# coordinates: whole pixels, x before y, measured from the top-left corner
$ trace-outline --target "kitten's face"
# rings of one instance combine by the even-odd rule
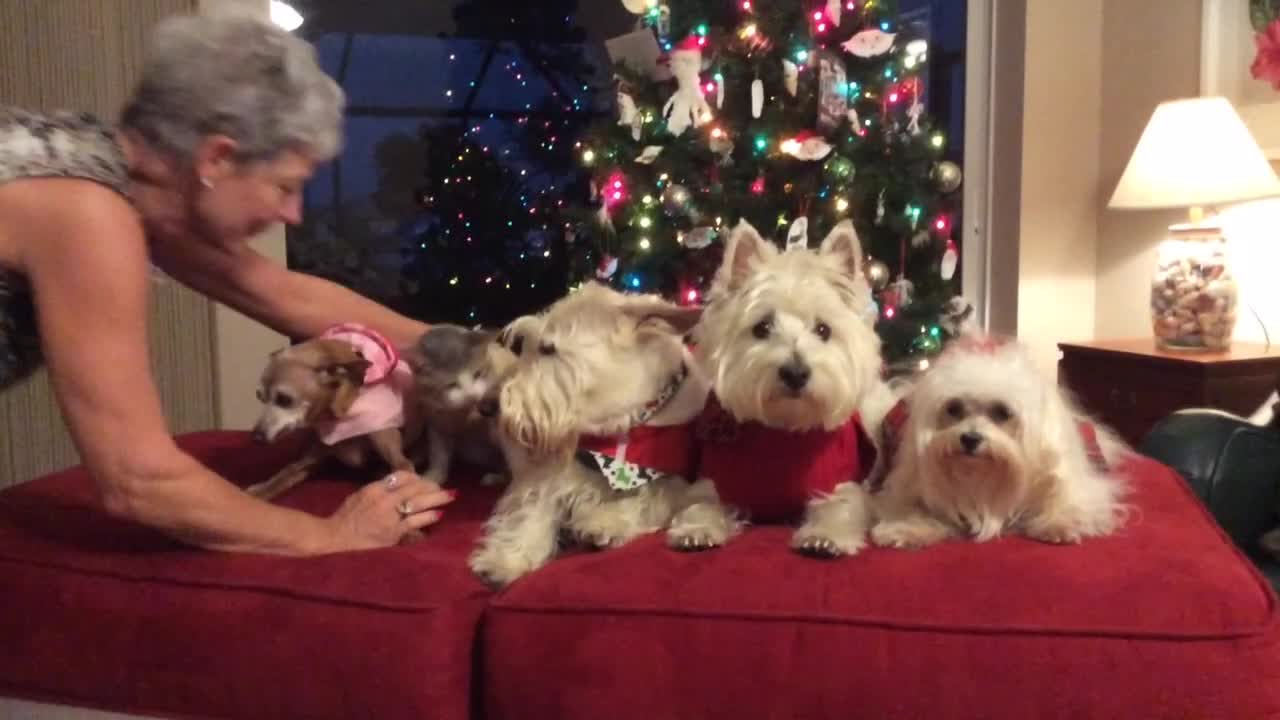
[[[436,405],[454,409],[469,407],[478,402],[487,394],[491,386],[491,379],[492,370],[485,351],[481,349],[467,357],[464,363],[456,367],[428,367],[417,373],[417,384],[424,397]]]
[[[489,332],[472,330],[450,325],[436,325],[422,337],[416,347],[416,359],[413,363],[420,397],[431,406],[448,409],[462,409],[472,407],[489,394],[500,370],[500,359],[495,355],[506,351],[494,341],[494,335]]]

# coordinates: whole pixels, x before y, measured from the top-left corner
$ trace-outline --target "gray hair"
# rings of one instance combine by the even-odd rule
[[[187,164],[204,136],[223,134],[237,141],[241,161],[268,160],[284,150],[302,151],[320,162],[333,158],[341,148],[342,120],[345,102],[343,91],[319,66],[312,45],[267,22],[244,16],[179,15],[163,19],[156,27],[139,82],[121,117],[121,124],[178,161]]]

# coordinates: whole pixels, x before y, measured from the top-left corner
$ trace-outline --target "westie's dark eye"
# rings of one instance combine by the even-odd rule
[[[518,356],[522,353],[524,342],[524,337],[522,334],[518,334],[511,342],[510,348],[509,348],[512,353]]]
[[[963,402],[954,398],[953,400],[948,401],[944,407],[944,410],[948,416],[954,419],[961,419],[965,417],[965,407]]]
[[[827,342],[831,336],[831,327],[824,322],[819,321],[814,328],[814,332],[823,342]]]
[[[545,356],[550,356],[556,354],[556,349],[554,344],[548,343],[542,343],[539,347],[539,353]]]
[[[999,425],[1007,422],[1012,418],[1012,412],[1008,406],[1002,403],[995,403],[989,409],[988,414],[991,420]]]
[[[485,375],[485,371],[483,368],[475,371],[473,377],[478,380],[483,378]]]
[[[763,340],[768,338],[771,334],[773,325],[771,320],[765,319],[755,324],[752,329],[752,334],[758,339]]]
[[[288,409],[294,406],[294,398],[288,395],[281,393],[277,393],[274,398],[274,404],[281,408]]]

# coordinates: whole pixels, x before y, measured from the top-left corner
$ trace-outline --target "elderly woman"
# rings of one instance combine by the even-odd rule
[[[249,19],[183,16],[160,23],[138,87],[115,128],[86,115],[40,115],[0,107],[0,388],[10,386],[46,360],[62,412],[108,512],[156,527],[183,541],[218,550],[300,555],[386,546],[437,520],[449,495],[413,475],[396,475],[355,492],[331,517],[323,518],[258,501],[182,452],[168,432],[149,366],[146,322],[152,264],[182,283],[291,337],[313,336],[338,320],[364,323],[400,343],[411,343],[426,327],[325,280],[292,272],[256,253],[246,241],[275,222],[299,223],[301,190],[318,163],[331,159],[339,149],[344,98],[338,86],[318,68],[311,46],[269,25]]]

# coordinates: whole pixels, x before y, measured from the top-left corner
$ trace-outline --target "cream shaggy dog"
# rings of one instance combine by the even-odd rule
[[[508,326],[501,339],[519,358],[497,392],[496,412],[500,439],[512,482],[492,514],[469,565],[477,575],[494,585],[505,585],[554,558],[562,535],[592,548],[619,546],[639,535],[665,529],[689,482],[680,474],[643,470],[623,471],[624,465],[606,456],[584,452],[579,444],[590,438],[605,438],[623,459],[635,458],[644,439],[668,435],[677,442],[675,453],[692,453],[690,421],[705,405],[708,386],[681,339],[700,312],[671,304],[655,296],[626,295],[593,282],[551,306],[543,316],[522,318]],[[692,455],[667,459],[675,466],[692,466]]]
[[[875,499],[876,522],[870,534],[876,546],[917,549],[956,535],[986,541],[1012,532],[1049,543],[1073,543],[1114,532],[1122,523],[1124,484],[1119,476],[1105,469],[1129,450],[1110,430],[1086,420],[1061,389],[1038,373],[1024,348],[1014,342],[960,338],[915,382],[909,400],[909,415],[890,472]]]
[[[712,382],[714,397],[735,422],[765,426],[771,447],[730,447],[719,452],[785,452],[797,434],[840,433],[858,413],[870,437],[878,437],[878,424],[897,399],[881,379],[880,340],[863,315],[871,291],[862,273],[862,247],[851,222],[838,223],[816,251],[800,248],[781,252],[743,220],[727,237],[724,258],[708,294],[708,305],[696,330],[697,355]],[[793,549],[809,555],[829,557],[855,553],[864,547],[868,522],[866,494],[854,476],[831,482],[832,491],[811,497],[791,541]],[[701,477],[691,490],[690,505],[681,511],[669,530],[669,544],[679,550],[699,550],[719,546],[739,532],[752,512],[721,501],[728,481],[752,483],[768,494],[768,485],[793,482],[759,472],[746,478]],[[807,456],[788,466],[807,465]],[[704,461],[710,448],[702,446]],[[805,489],[805,477],[796,486]],[[750,463],[740,470],[751,473]]]

